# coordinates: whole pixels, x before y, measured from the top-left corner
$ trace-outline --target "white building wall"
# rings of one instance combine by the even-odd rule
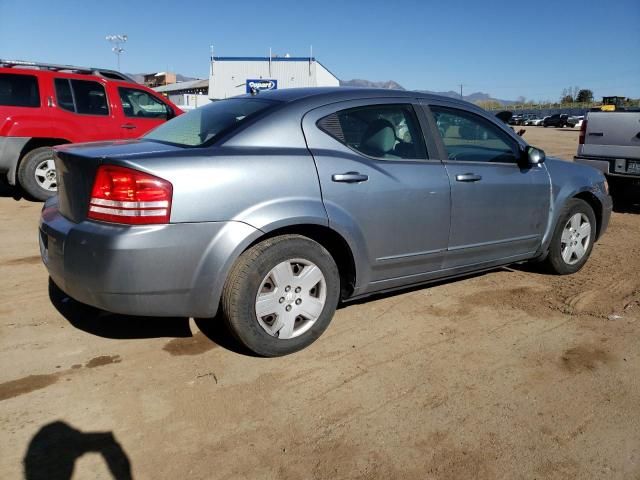
[[[214,99],[222,99],[244,94],[246,93],[246,80],[254,79],[277,80],[277,89],[300,87],[339,86],[339,80],[324,67],[315,60],[303,59],[273,59],[270,63],[268,58],[233,60],[228,60],[221,58],[212,60],[209,87],[209,98]]]

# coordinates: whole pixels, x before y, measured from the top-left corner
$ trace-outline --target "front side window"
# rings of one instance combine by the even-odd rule
[[[442,107],[432,106],[431,110],[448,156],[449,160],[483,162],[517,163],[517,145],[503,132],[494,124],[478,115],[466,111]]]
[[[318,127],[337,140],[351,148],[368,156],[388,160],[415,159],[426,159],[426,151],[423,134],[412,106],[387,104],[352,108],[340,111],[323,118],[318,123]]]
[[[94,115],[108,115],[109,113],[105,89],[100,83],[92,81],[58,78],[54,82],[57,102],[59,107],[66,110],[81,114]]]
[[[183,146],[195,147],[211,143],[217,137],[229,131],[255,115],[265,112],[276,104],[276,102],[257,99],[240,98],[217,101],[196,109],[175,118],[161,125],[147,134],[142,138]]]
[[[32,75],[8,74],[0,74],[0,105],[6,106],[27,107],[40,107],[40,98],[37,78]]]
[[[129,117],[140,118],[167,119],[169,111],[167,105],[158,100],[148,93],[141,90],[130,88],[119,87],[118,90],[125,116]]]

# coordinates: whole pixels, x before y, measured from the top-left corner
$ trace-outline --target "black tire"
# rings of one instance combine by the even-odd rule
[[[48,190],[39,183],[36,178],[36,170],[42,163],[53,159],[53,147],[39,147],[28,152],[21,160],[18,171],[18,182],[23,189],[27,194],[35,199],[43,201],[53,196],[57,193],[57,189],[53,190]]]
[[[580,199],[573,198],[569,200],[561,212],[556,225],[551,242],[548,253],[543,263],[547,270],[553,273],[561,275],[573,274],[580,270],[584,265],[588,259],[591,253],[596,235],[597,224],[594,212],[590,205],[586,202]],[[579,212],[586,216],[591,226],[591,232],[587,247],[583,257],[573,264],[565,262],[562,255],[562,234],[570,218]]]
[[[340,278],[337,266],[329,252],[319,244],[302,235],[283,235],[260,242],[243,253],[235,263],[226,281],[222,296],[222,311],[231,331],[244,346],[261,356],[272,357],[285,355],[301,350],[315,341],[328,326],[335,312],[340,297]],[[256,297],[264,279],[277,264],[292,259],[302,259],[311,262],[317,266],[323,274],[326,286],[325,303],[319,316],[307,331],[294,338],[283,339],[270,335],[259,323],[256,314]]]

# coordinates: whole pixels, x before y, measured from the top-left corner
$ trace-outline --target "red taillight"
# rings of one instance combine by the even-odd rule
[[[157,224],[169,222],[172,197],[172,186],[170,182],[146,173],[123,167],[108,165],[103,165],[98,168],[91,195],[88,218],[102,221],[126,224]]]
[[[585,139],[587,126],[587,119],[585,118],[582,123],[581,126],[579,136],[579,144],[582,145],[585,143]]]

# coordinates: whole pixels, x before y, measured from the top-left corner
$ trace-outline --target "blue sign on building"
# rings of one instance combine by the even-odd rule
[[[263,79],[246,79],[246,93],[251,93],[252,89],[261,90],[273,90],[277,89],[277,80]]]

